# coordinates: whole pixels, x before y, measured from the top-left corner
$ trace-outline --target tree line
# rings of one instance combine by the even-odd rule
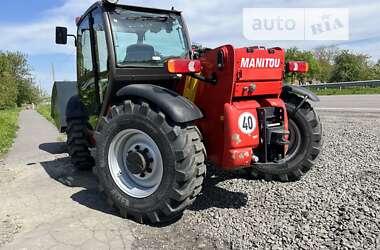
[[[24,104],[38,103],[40,101],[43,94],[41,90],[35,84],[32,76],[30,67],[27,61],[27,56],[19,52],[0,52],[0,109],[13,108],[11,107],[21,106]]]
[[[348,50],[341,50],[335,47],[324,47],[318,48],[312,51],[302,50],[294,47],[286,50],[286,61],[307,61],[309,64],[309,72],[303,75],[299,74],[294,74],[288,73],[286,76],[286,82],[315,83],[339,82],[366,80],[380,80],[380,59],[376,63],[372,62],[369,55],[353,53]]]
[[[307,61],[309,64],[309,71],[305,74],[295,74],[287,73],[285,81],[287,82],[314,83],[354,81],[363,80],[380,80],[380,60],[375,63],[371,61],[370,56],[363,54],[359,54],[353,53],[347,50],[341,50],[335,47],[322,47],[312,51],[302,50],[295,47],[286,50],[286,62],[291,61]],[[0,109],[18,106],[25,104],[38,103],[41,99],[44,93],[35,85],[31,72],[26,55],[19,52],[0,52]]]

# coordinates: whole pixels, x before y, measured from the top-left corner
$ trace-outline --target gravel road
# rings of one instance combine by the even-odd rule
[[[104,239],[127,238],[131,245],[110,245],[93,249],[248,249],[256,248],[265,249],[303,248],[308,249],[380,249],[380,114],[372,113],[344,113],[322,112],[321,116],[324,127],[324,149],[316,167],[298,183],[278,183],[261,180],[253,180],[237,173],[227,173],[211,169],[203,193],[181,219],[170,225],[155,227],[140,225],[128,220],[121,220],[114,211],[107,208],[104,198],[95,191],[96,182],[90,173],[79,173],[72,168],[65,154],[37,154],[38,148],[29,148],[24,155],[35,151],[34,168],[26,165],[30,160],[19,160],[16,168],[7,158],[0,167],[0,179],[9,180],[0,184],[0,199],[9,205],[0,208],[0,244],[9,249],[33,249],[39,241],[33,238],[47,234],[59,237],[60,246],[54,238],[45,237],[40,246],[54,245],[57,249],[78,248],[85,248],[86,244],[75,244],[77,234],[87,235],[91,230],[102,235]],[[53,135],[42,139],[34,135],[41,143],[54,142]],[[46,127],[47,122],[36,118],[37,127]],[[22,211],[33,199],[37,205]],[[19,154],[17,143],[11,154]],[[88,237],[88,244],[95,241],[97,237]],[[38,163],[47,161],[54,162],[49,165]],[[81,224],[74,223],[78,219],[86,221]],[[37,115],[23,112],[22,116]],[[53,198],[55,206],[48,206]],[[26,196],[30,189],[34,195]],[[48,211],[55,216],[45,216]],[[30,214],[39,219],[29,219]],[[43,184],[41,188],[31,186],[32,183],[36,186]],[[31,182],[31,178],[36,179],[40,182]],[[76,225],[70,232],[70,225]],[[38,195],[38,191],[48,193]]]

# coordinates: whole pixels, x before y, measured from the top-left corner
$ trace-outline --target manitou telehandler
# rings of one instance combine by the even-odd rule
[[[285,62],[284,49],[257,47],[236,48],[227,45],[212,49],[192,48],[188,32],[181,12],[173,9],[167,10],[121,5],[115,1],[103,1],[93,4],[77,21],[77,35],[67,34],[67,28],[56,27],[56,44],[67,44],[67,36],[74,36],[77,49],[77,82],[55,82],[52,95],[52,115],[61,132],[66,132],[68,151],[74,165],[80,169],[88,169],[93,167],[99,181],[99,185],[111,204],[115,206],[123,216],[147,223],[163,223],[179,217],[186,208],[191,205],[201,191],[206,172],[206,163],[226,170],[247,169],[253,176],[269,180],[290,181],[297,180],[312,168],[321,149],[322,129],[320,120],[308,101],[318,101],[318,97],[303,88],[283,84],[284,72],[307,72],[308,64],[301,62]]]

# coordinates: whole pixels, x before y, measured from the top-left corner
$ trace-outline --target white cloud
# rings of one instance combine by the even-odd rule
[[[161,1],[145,0],[141,1],[135,0],[123,0],[120,2],[128,4],[162,8],[171,8],[172,5],[177,9],[182,10],[186,18],[190,33],[194,41],[200,42],[212,47],[227,43],[231,43],[240,46],[252,44],[255,41],[249,41],[244,38],[242,34],[242,8],[247,7],[341,7],[349,8],[351,12],[351,36],[352,40],[356,40],[370,37],[378,32],[380,4],[373,1],[365,0],[360,2],[351,0],[340,1],[336,0],[330,1],[320,1],[317,2],[309,0],[303,1],[301,5],[298,1],[250,1],[238,0],[232,1],[228,0],[210,1],[199,0],[187,1],[177,1],[171,0]],[[69,32],[75,33],[75,17],[84,12],[95,0],[67,0],[62,6],[52,9],[46,11],[41,19],[33,23],[19,24],[15,25],[9,24],[5,25],[0,22],[0,30],[1,34],[8,34],[0,39],[0,47],[9,50],[20,50],[28,54],[74,53],[74,49],[69,49],[65,46],[59,46],[54,44],[54,27],[60,25],[69,27]],[[332,42],[323,43],[307,42],[301,43],[301,47],[309,48],[315,45],[327,45]],[[281,43],[286,47],[299,44],[290,41]],[[271,44],[276,42],[269,42],[266,44]]]
[[[127,4],[169,9],[173,6],[178,10],[182,10],[184,15],[193,41],[202,43],[210,47],[214,47],[225,44],[233,44],[237,46],[249,46],[258,44],[268,46],[290,47],[295,46],[305,49],[309,49],[323,45],[332,45],[337,43],[333,41],[327,42],[299,41],[301,42],[287,41],[247,41],[242,34],[242,14],[243,8],[273,7],[302,8],[311,8],[315,7],[326,8],[349,8],[351,13],[351,41],[339,46],[356,51],[373,55],[375,59],[380,58],[378,50],[380,46],[379,39],[371,39],[360,42],[356,41],[378,36],[380,19],[380,5],[378,1],[364,0],[359,1],[353,0],[306,0],[302,1],[296,0],[253,0],[249,1],[245,0],[195,0],[191,1],[183,0],[123,0],[119,2]],[[83,13],[96,0],[66,0],[62,6],[46,10],[41,16],[40,20],[30,23],[20,24],[4,23],[0,18],[0,34],[4,34],[0,40],[0,49],[5,50],[19,50],[31,56],[57,54],[66,55],[70,58],[69,62],[59,62],[74,64],[70,67],[65,67],[66,71],[62,71],[57,77],[76,79],[73,70],[75,66],[74,58],[75,50],[74,46],[62,46],[54,44],[55,26],[67,26],[70,33],[76,33],[75,17]],[[43,71],[36,72],[38,78],[42,81],[48,81],[50,68]]]
[[[58,8],[48,10],[43,14],[41,19],[33,23],[18,24],[14,25],[7,23],[6,25],[0,21],[0,34],[6,34],[0,41],[0,48],[13,51],[17,50],[30,55],[58,53],[71,54],[75,53],[74,49],[63,46],[55,45],[55,26],[63,26],[68,27],[70,32],[75,33],[75,16],[83,12],[94,0],[84,0],[78,1],[68,0],[65,4]]]

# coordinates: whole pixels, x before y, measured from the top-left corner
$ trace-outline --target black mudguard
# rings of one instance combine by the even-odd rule
[[[292,93],[305,97],[306,95],[308,98],[308,99],[314,102],[319,102],[320,100],[318,96],[316,94],[309,90],[305,88],[293,85],[284,84],[283,87],[283,93],[289,92]]]
[[[55,82],[53,87],[51,105],[51,115],[54,120],[56,125],[60,132],[65,132],[67,125],[67,118],[74,118],[80,116],[82,117],[86,115],[83,104],[81,104],[78,94],[77,83],[75,82]]]
[[[199,108],[193,103],[189,100],[175,92],[165,88],[159,86],[147,84],[132,84],[124,87],[117,92],[117,97],[123,97],[127,99],[128,97],[135,98],[142,98],[152,103],[158,107],[167,115],[174,121],[180,123],[184,123],[194,121],[199,119],[203,117],[203,115]]]
[[[89,117],[88,113],[84,105],[81,101],[79,95],[74,95],[76,96],[72,96],[69,100],[66,109],[66,120],[81,118],[88,119]]]

